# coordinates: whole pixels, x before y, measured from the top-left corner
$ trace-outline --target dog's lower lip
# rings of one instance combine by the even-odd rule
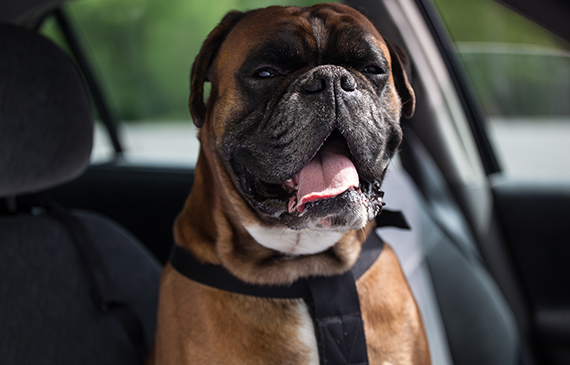
[[[368,207],[374,203],[374,201],[382,201],[382,196],[375,197],[371,194],[374,194],[370,188],[368,189],[368,193],[363,192],[362,187],[363,182],[357,187],[352,187],[333,197],[314,200],[306,203],[304,208],[300,211],[296,209],[292,209],[291,206],[296,206],[296,195],[292,194],[289,198],[289,215],[300,217],[304,215],[308,211],[317,206],[322,202],[328,200],[333,199],[347,193],[348,192],[355,191],[361,196],[363,204]],[[363,183],[370,186],[375,184]]]

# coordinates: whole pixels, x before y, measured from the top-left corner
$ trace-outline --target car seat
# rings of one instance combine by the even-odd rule
[[[80,175],[89,163],[93,133],[92,118],[89,99],[80,74],[71,60],[55,45],[36,33],[13,26],[0,24],[0,352],[3,364],[138,364],[142,363],[153,341],[155,327],[160,265],[136,238],[116,223],[100,215],[84,211],[67,211],[41,192],[67,182]]]
[[[394,248],[423,317],[432,357],[432,365],[473,365],[478,364],[495,365],[529,365],[535,363],[520,336],[517,324],[509,305],[483,262],[465,221],[434,161],[411,130],[406,128],[405,137],[399,156],[399,160],[393,163],[386,176],[383,187],[387,209],[403,211],[411,227],[409,231],[381,227],[375,231]]]

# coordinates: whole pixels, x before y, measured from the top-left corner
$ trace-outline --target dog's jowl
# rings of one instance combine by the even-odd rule
[[[192,67],[189,108],[199,132],[201,146],[193,188],[174,226],[176,244],[170,263],[165,266],[161,282],[156,342],[149,363],[164,364],[427,364],[431,363],[421,317],[393,250],[374,235],[375,219],[383,207],[381,184],[388,165],[403,138],[399,118],[412,116],[416,98],[405,73],[406,56],[395,46],[390,44],[359,11],[341,4],[322,4],[307,8],[277,7],[228,14],[206,39]],[[209,98],[204,101],[204,83],[212,83]]]

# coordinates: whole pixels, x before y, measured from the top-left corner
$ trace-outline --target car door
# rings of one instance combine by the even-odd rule
[[[548,364],[570,364],[570,207],[570,72],[570,45],[567,41],[493,1],[461,1],[435,0],[433,4],[427,1],[415,1],[424,18],[450,73],[454,87],[460,98],[462,107],[469,120],[471,133],[487,177],[484,188],[458,182],[440,152],[429,131],[420,134],[445,176],[475,234],[484,261],[510,303],[524,337],[529,342],[538,362]],[[560,35],[568,34],[568,23],[559,21],[562,14],[568,14],[568,4],[560,2],[541,2],[536,18],[546,25],[553,19],[552,29]],[[488,192],[491,196],[485,208],[481,198],[469,199],[469,190]],[[528,16],[533,9],[523,8]]]

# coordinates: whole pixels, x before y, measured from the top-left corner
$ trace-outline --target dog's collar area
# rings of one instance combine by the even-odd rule
[[[361,253],[355,265],[345,274],[328,277],[316,277],[300,279],[289,285],[262,285],[245,283],[234,276],[221,265],[203,264],[197,261],[192,254],[180,246],[174,245],[169,261],[173,268],[186,277],[201,284],[229,292],[257,297],[279,299],[302,299],[309,305],[315,326],[319,352],[320,364],[337,365],[368,365],[367,350],[359,300],[355,281],[370,268],[380,255],[385,243],[372,231],[362,248]],[[410,228],[401,212],[385,210],[376,219],[377,227],[391,226],[406,229]]]

